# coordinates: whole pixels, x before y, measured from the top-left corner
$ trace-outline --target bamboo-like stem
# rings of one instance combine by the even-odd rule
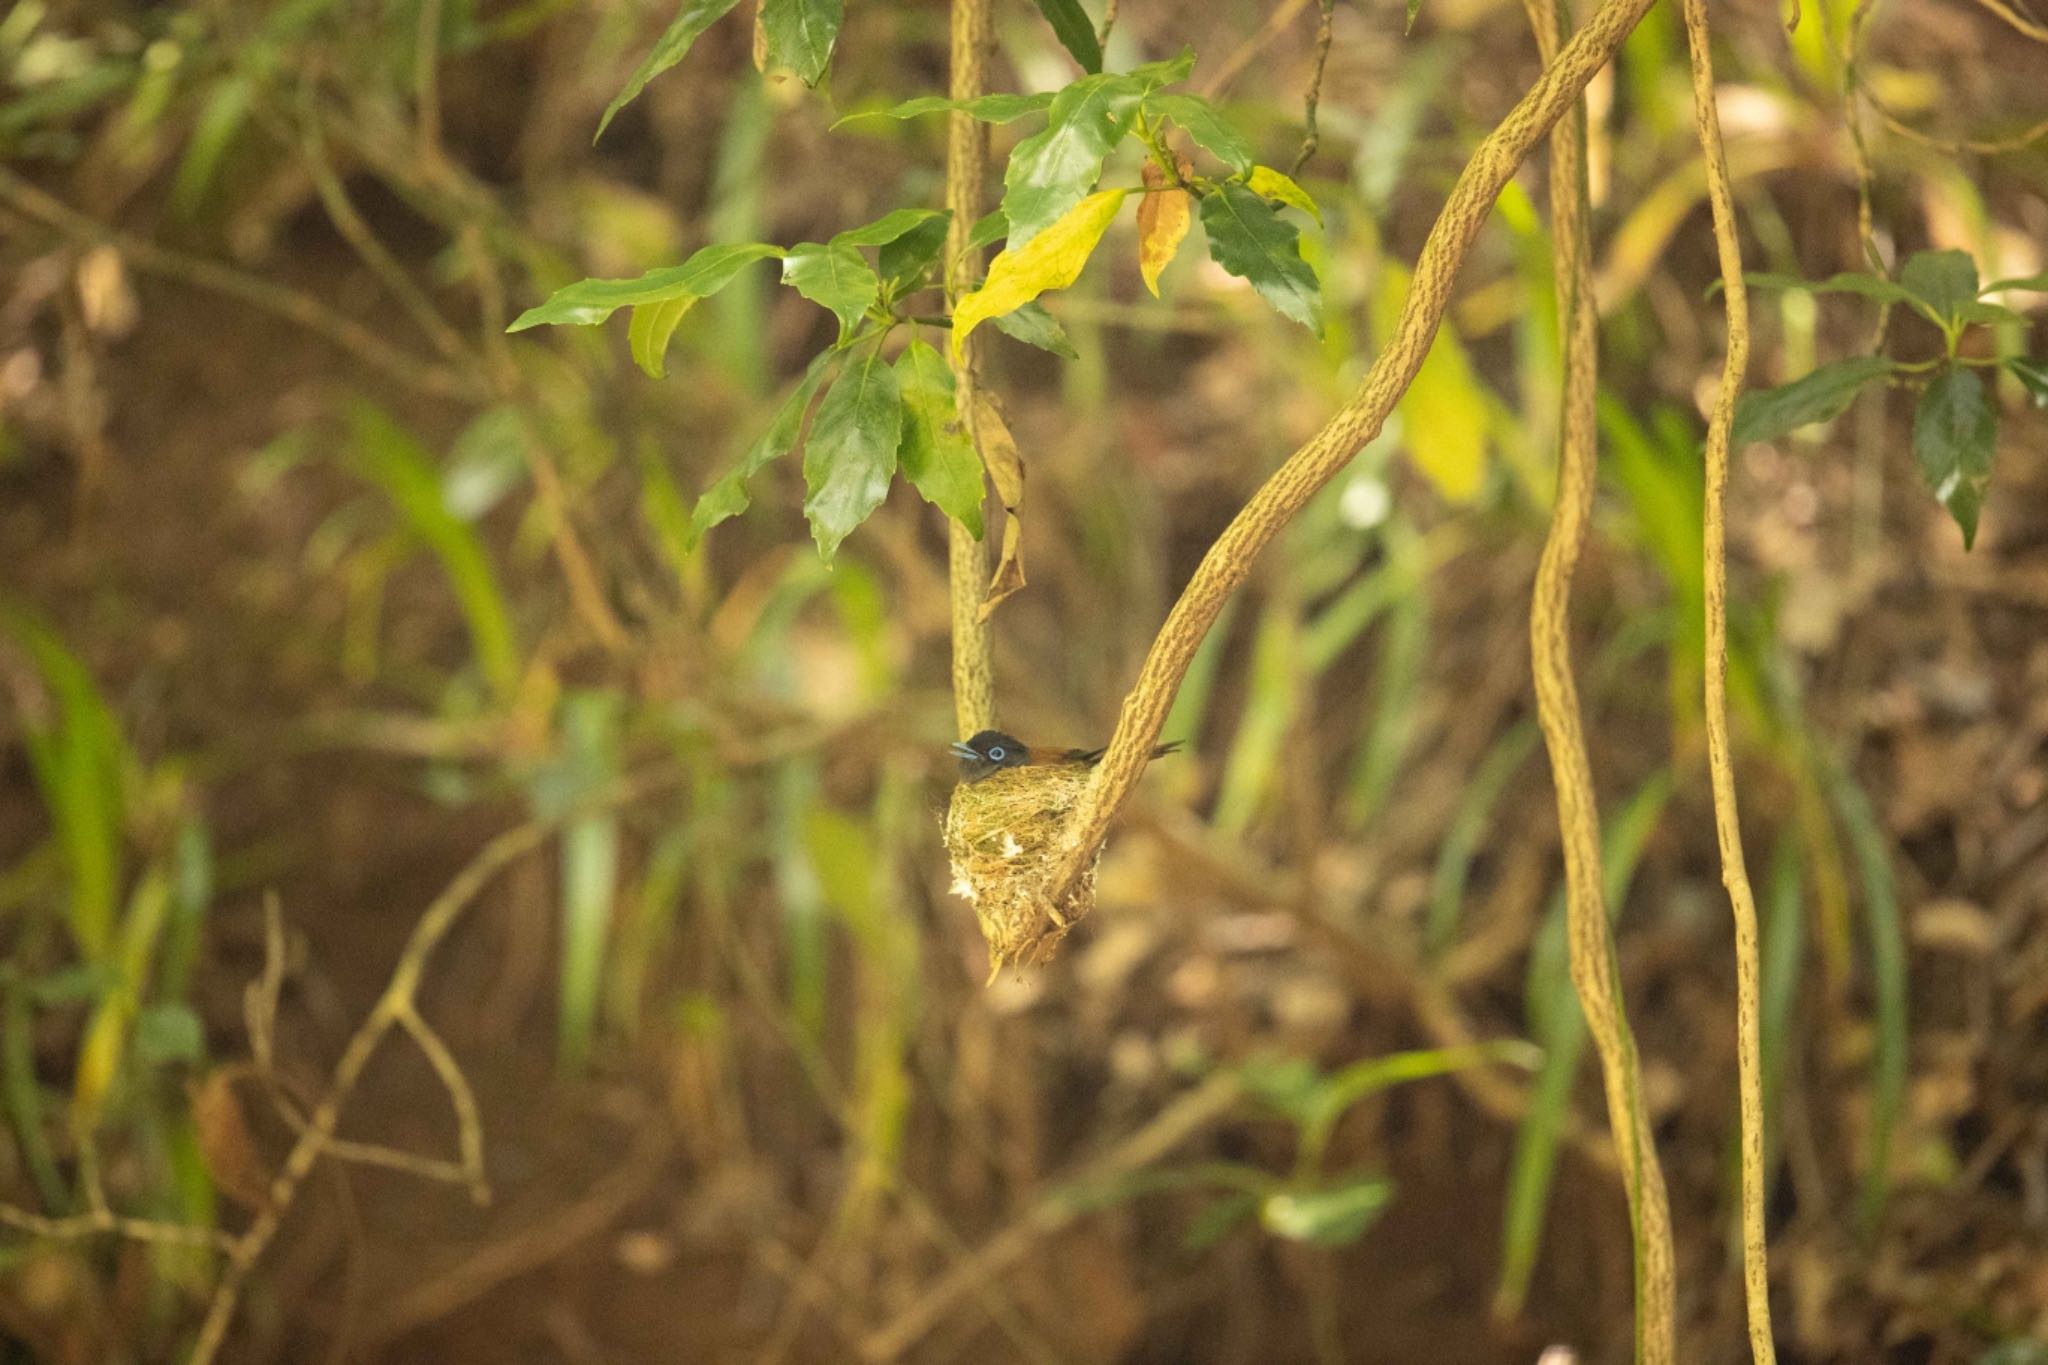
[[[1742,847],[1730,741],[1726,688],[1727,650],[1727,595],[1725,549],[1725,501],[1734,410],[1748,362],[1747,300],[1728,169],[1718,119],[1705,0],[1683,0],[1697,129],[1706,169],[1713,230],[1724,291],[1728,338],[1720,385],[1707,432],[1704,513],[1705,707],[1709,762],[1723,880],[1733,911],[1737,977],[1737,1014],[1744,1282],[1752,1356],[1757,1365],[1776,1365],[1770,1317],[1765,1212],[1766,1178],[1760,1030],[1760,956],[1757,912]]]
[[[948,518],[953,687],[958,735],[964,738],[995,725],[991,629],[980,613],[988,573],[986,548],[961,522]],[[952,215],[946,249],[945,286],[949,312],[959,296],[974,287],[981,272],[982,250],[968,248],[969,235],[980,214],[988,154],[988,126],[957,110],[949,116],[946,201]],[[949,94],[955,100],[974,99],[983,92],[987,57],[992,41],[988,0],[952,0]],[[957,419],[971,440],[979,441],[973,415],[979,376],[979,342],[971,334],[960,348],[945,347],[955,382]]]
[[[1572,980],[1600,1058],[1609,1118],[1628,1202],[1634,1250],[1636,1359],[1646,1365],[1664,1365],[1674,1359],[1674,1254],[1667,1193],[1642,1092],[1639,1061],[1625,1011],[1612,929],[1604,900],[1599,817],[1571,660],[1569,618],[1572,580],[1590,519],[1597,467],[1598,317],[1590,243],[1586,108],[1581,100],[1552,128],[1549,186],[1557,299],[1563,358],[1558,491],[1530,602],[1531,663],[1540,724],[1550,757],[1565,866],[1568,939]],[[1555,0],[1525,0],[1545,66],[1556,62],[1567,24]]]
[[[1057,904],[1099,847],[1115,813],[1137,783],[1192,658],[1231,593],[1246,580],[1259,554],[1309,501],[1374,436],[1421,366],[1450,299],[1451,287],[1499,192],[1528,153],[1613,56],[1652,0],[1607,0],[1498,126],[1474,151],[1425,244],[1393,335],[1356,393],[1315,436],[1281,465],[1212,545],[1164,622],[1124,705],[1109,750],[1063,831],[1061,856],[1048,875],[1047,902]]]

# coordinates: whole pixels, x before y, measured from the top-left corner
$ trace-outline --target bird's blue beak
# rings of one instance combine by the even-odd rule
[[[981,755],[969,745],[964,742],[954,742],[950,747],[951,753],[957,758],[968,761],[979,759]]]

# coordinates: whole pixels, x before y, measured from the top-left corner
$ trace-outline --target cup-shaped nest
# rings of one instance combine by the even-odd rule
[[[972,903],[990,954],[990,980],[1006,965],[1044,962],[1072,926],[1093,908],[1099,852],[1056,905],[1048,896],[1046,884],[1066,818],[1088,782],[1091,769],[1078,763],[1006,768],[976,782],[961,782],[953,791],[943,825],[955,892]]]

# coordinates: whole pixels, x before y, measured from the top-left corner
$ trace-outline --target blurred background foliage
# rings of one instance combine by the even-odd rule
[[[795,461],[757,476],[748,513],[701,535],[693,502],[760,432],[832,321],[755,271],[682,317],[660,382],[633,367],[623,326],[504,335],[510,318],[576,278],[634,276],[714,241],[808,241],[941,196],[943,120],[836,119],[945,87],[943,4],[853,5],[821,88],[757,73],[743,10],[590,137],[673,7],[536,0],[16,1],[0,37],[0,1201],[0,1361],[178,1359],[222,1267],[213,1250],[80,1231],[97,1214],[239,1229],[422,909],[498,830],[533,820],[559,834],[502,874],[431,967],[423,1001],[476,1092],[495,1203],[374,1165],[326,1162],[246,1295],[230,1359],[1531,1361],[1547,1343],[1624,1360],[1631,1304],[1627,1225],[1565,965],[1555,821],[1527,692],[1526,601],[1551,490],[1559,365],[1540,165],[1503,195],[1431,359],[1388,430],[1289,530],[1203,648],[1167,727],[1191,752],[1157,767],[1103,864],[1100,909],[1053,964],[984,989],[972,914],[948,893],[935,816],[951,780],[943,522],[902,489],[824,566],[803,530]],[[1748,832],[1763,879],[1775,1289],[1787,1360],[2038,1362],[2048,1303],[2048,444],[2019,374],[1990,373],[2006,419],[1975,552],[1918,486],[1908,393],[1869,388],[1839,419],[1743,451],[1731,500],[1734,696]],[[1128,218],[1050,310],[1074,341],[1069,361],[990,335],[988,365],[1030,469],[1026,590],[995,617],[1005,726],[1042,743],[1098,744],[1170,598],[1231,512],[1363,373],[1451,175],[1536,71],[1520,8],[1490,0],[1430,0],[1409,36],[1396,3],[1335,5],[1319,149],[1298,176],[1323,209],[1302,245],[1324,282],[1320,343],[1190,252],[1145,296]],[[1701,420],[1723,341],[1677,14],[1662,6],[1592,91],[1604,461],[1576,641],[1627,989],[1677,1216],[1688,1359],[1744,1359],[1733,1231],[1733,979],[1699,720]],[[1775,3],[1721,7],[1723,106],[1751,267],[1811,279],[1959,247],[1988,281],[2040,273],[2048,230],[2044,23],[2022,0],[1810,0],[1789,35]],[[1126,4],[1106,47],[1112,70],[1179,52],[1266,162],[1291,166],[1314,52],[1314,6]],[[1754,385],[1871,350],[1869,299],[1759,294]],[[373,1064],[343,1134],[426,1154],[452,1150],[454,1119],[427,1060],[393,1047]],[[1034,7],[999,4],[993,89],[1052,90],[1076,71]],[[243,990],[265,969],[265,894],[286,926],[273,1059],[252,1082]],[[1886,343],[1906,363],[1940,354],[1941,334],[1906,317]]]

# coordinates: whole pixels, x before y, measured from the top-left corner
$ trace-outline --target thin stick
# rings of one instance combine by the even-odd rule
[[[1246,580],[1259,554],[1309,501],[1374,436],[1421,366],[1450,299],[1451,286],[1503,186],[1529,152],[1613,56],[1652,0],[1608,0],[1481,145],[1461,174],[1424,248],[1396,328],[1354,397],[1273,474],[1212,545],[1161,628],[1122,711],[1108,751],[1063,831],[1061,856],[1048,878],[1046,903],[1057,904],[1098,849],[1116,811],[1137,784],[1193,656],[1231,593]]]
[[[1718,119],[1705,0],[1683,0],[1698,134],[1707,171],[1711,216],[1725,298],[1728,344],[1706,442],[1704,541],[1705,597],[1705,715],[1717,839],[1733,915],[1737,974],[1737,1008],[1744,1283],[1752,1354],[1756,1365],[1776,1365],[1770,1317],[1765,1216],[1766,1179],[1760,1031],[1760,964],[1758,919],[1741,840],[1727,711],[1727,596],[1725,550],[1725,495],[1729,474],[1730,430],[1747,363],[1748,337],[1747,301],[1728,170]]]
[[[1580,101],[1551,130],[1550,203],[1563,368],[1558,491],[1530,605],[1531,661],[1540,725],[1550,757],[1565,866],[1570,973],[1600,1058],[1610,1124],[1629,1206],[1636,1279],[1636,1359],[1650,1365],[1674,1360],[1674,1256],[1667,1193],[1642,1092],[1639,1062],[1624,1006],[1616,950],[1603,892],[1600,825],[1570,653],[1569,617],[1571,584],[1591,515],[1597,464],[1598,318],[1590,247],[1586,109]],[[1546,66],[1556,63],[1566,23],[1555,0],[1527,0],[1528,13]]]
[[[961,523],[948,517],[950,599],[953,655],[952,676],[958,734],[963,738],[995,725],[991,627],[980,615],[988,571],[986,546]],[[947,240],[945,284],[949,312],[959,297],[977,284],[982,268],[982,250],[967,247],[971,231],[980,214],[988,156],[988,126],[957,110],[949,117],[946,198],[952,216]],[[987,57],[993,43],[988,0],[952,0],[949,93],[954,100],[971,100],[983,93]],[[945,346],[955,383],[957,420],[970,439],[980,442],[973,416],[979,379],[979,340],[971,335],[960,350]]]

